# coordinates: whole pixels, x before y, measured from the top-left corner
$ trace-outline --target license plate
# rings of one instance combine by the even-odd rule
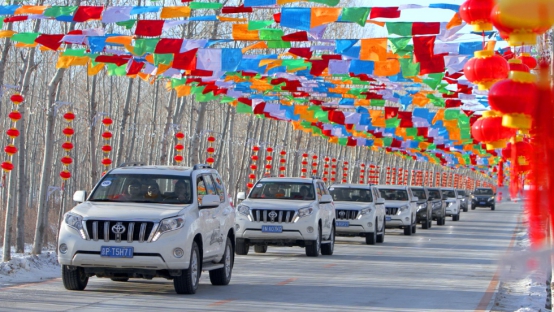
[[[485,204],[485,202],[480,202],[481,205]]]
[[[124,258],[132,258],[133,256],[134,251],[134,247],[124,247],[106,246],[102,246],[101,249],[101,254],[99,254],[103,257]]]
[[[336,221],[336,226],[339,227],[349,227],[349,221]]]
[[[262,232],[269,233],[282,233],[282,226],[273,226],[263,225],[261,229]]]
[[[391,217],[390,216],[386,216],[385,219],[387,221],[391,221]]]

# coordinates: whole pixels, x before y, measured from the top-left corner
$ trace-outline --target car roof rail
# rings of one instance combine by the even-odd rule
[[[213,169],[212,167],[206,164],[197,164],[193,166],[193,170],[208,169]]]
[[[144,162],[123,162],[125,163],[121,163],[118,167],[127,167],[142,166],[146,166],[146,163]]]

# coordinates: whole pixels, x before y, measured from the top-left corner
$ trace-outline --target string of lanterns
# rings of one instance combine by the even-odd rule
[[[285,177],[286,169],[285,162],[286,164],[286,156],[287,152],[285,150],[281,150],[280,154],[280,158],[279,177]]]
[[[215,137],[213,136],[209,136],[207,139],[208,143],[208,147],[207,147],[206,151],[208,155],[206,162],[209,166],[213,166],[213,164],[215,161],[213,157],[213,155],[215,152],[214,143],[215,145]]]
[[[11,172],[14,167],[12,161],[13,157],[18,151],[15,145],[15,140],[20,134],[16,127],[17,123],[22,117],[21,113],[18,110],[18,105],[24,101],[23,96],[19,94],[15,94],[10,97],[10,99],[13,105],[13,109],[8,116],[10,119],[12,124],[10,128],[6,132],[6,133],[12,141],[4,148],[5,153],[8,154],[9,160],[2,162],[1,166],[4,172]]]
[[[104,130],[102,134],[102,138],[103,138],[105,142],[101,149],[103,153],[103,158],[101,162],[104,167],[104,169],[102,175],[103,175],[108,171],[108,167],[112,164],[112,161],[109,156],[110,156],[110,152],[112,151],[112,147],[110,144],[110,140],[112,139],[113,135],[109,129],[112,124],[113,124],[113,120],[109,117],[105,117],[102,121],[103,126]]]
[[[256,171],[258,168],[256,164],[257,164],[258,158],[259,146],[253,146],[252,149],[253,155],[251,156],[252,164],[250,165],[250,169],[251,171],[249,175],[249,181],[247,185],[248,190],[252,189],[256,180]]]
[[[67,122],[67,126],[63,129],[62,133],[66,136],[66,142],[62,143],[62,147],[65,152],[65,154],[61,159],[63,169],[60,173],[60,176],[64,182],[62,184],[62,190],[66,180],[67,180],[71,177],[71,173],[68,169],[73,160],[70,156],[70,152],[74,147],[71,141],[71,138],[74,134],[74,130],[71,126],[73,121],[74,121],[75,117],[74,113],[70,111],[64,114],[63,118]]]
[[[175,144],[174,148],[176,151],[176,153],[174,157],[174,161],[178,163],[178,164],[182,162],[184,159],[183,155],[181,154],[184,149],[183,141],[185,137],[185,135],[184,133],[179,131],[180,132],[175,133],[175,138],[177,139],[177,143]]]
[[[271,155],[272,152],[273,154],[273,148],[271,147],[267,147],[266,150],[267,154],[265,160],[266,160],[265,169],[265,176],[271,176],[272,164],[273,158]]]

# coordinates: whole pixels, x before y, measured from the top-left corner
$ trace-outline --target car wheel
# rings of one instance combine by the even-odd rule
[[[493,206],[495,205],[491,206],[491,210],[495,210],[495,206]]]
[[[318,257],[320,253],[321,247],[321,228],[319,225],[318,230],[318,235],[316,240],[312,241],[311,240],[311,245],[307,245],[305,248],[305,252],[308,257]]]
[[[244,239],[236,239],[236,248],[235,253],[238,255],[247,255],[250,247],[248,243],[246,243]]]
[[[109,279],[113,280],[111,281],[118,282],[126,282],[130,279],[127,277],[114,277]]]
[[[375,245],[377,241],[377,223],[375,223],[374,230],[372,233],[366,233],[365,239],[367,245]]]
[[[417,229],[416,225],[418,225],[414,222],[413,224],[412,222],[412,234],[415,234],[416,232],[416,227]]]
[[[405,226],[404,229],[404,235],[408,235],[406,236],[412,235],[412,225],[408,226]]]
[[[463,210],[464,212],[468,212],[468,210],[467,205]]]
[[[453,221],[459,221],[460,216],[459,212],[457,215],[453,215],[452,218]]]
[[[385,239],[385,231],[386,221],[383,220],[382,230],[381,231],[377,236],[377,243],[384,243]]]
[[[334,226],[332,226],[330,235],[329,239],[330,243],[324,244],[322,244],[321,249],[322,256],[323,255],[332,255],[334,251],[335,237],[335,233]]]
[[[189,267],[190,268],[182,270],[181,275],[174,277],[173,281],[174,283],[174,288],[177,294],[192,294],[196,293],[198,286],[200,271],[201,271],[200,264],[201,260],[200,259],[199,249],[196,243],[197,242],[193,242],[191,250],[191,255]]]
[[[255,245],[254,248],[255,253],[266,253],[268,248],[268,246],[266,245]]]
[[[476,208],[476,206],[472,205],[471,208],[471,210],[475,210]]]
[[[217,286],[224,285],[228,285],[231,279],[232,271],[234,263],[234,258],[233,247],[231,241],[229,237],[227,237],[226,245],[224,254],[221,261],[219,263],[224,265],[224,267],[219,269],[209,271],[210,280],[212,284]],[[267,251],[267,246],[265,246],[265,247]]]
[[[427,218],[422,224],[422,229],[428,229],[429,227],[430,222],[429,221],[429,217],[427,217]]]
[[[68,265],[62,265],[62,279],[64,287],[68,290],[77,290],[81,291],[85,289],[88,283],[89,278],[84,271],[84,268],[80,267],[75,267],[74,269],[70,269]]]

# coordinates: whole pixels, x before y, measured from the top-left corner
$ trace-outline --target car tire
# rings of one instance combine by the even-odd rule
[[[236,239],[236,246],[235,253],[238,255],[247,255],[250,247],[248,243],[244,242],[246,241],[242,239]]]
[[[174,283],[174,288],[177,294],[195,294],[198,287],[199,280],[201,269],[201,260],[198,247],[196,242],[193,242],[191,252],[189,268],[182,270],[181,275],[174,277],[173,281]]]
[[[88,283],[89,278],[84,271],[84,268],[80,267],[76,267],[75,269],[71,269],[66,265],[62,265],[62,279],[64,287],[68,290],[76,290],[81,291],[85,289]]]
[[[311,244],[306,246],[305,249],[306,256],[311,257],[317,257],[320,255],[321,245],[321,228],[319,225],[318,230],[318,236],[316,240],[312,241],[311,240]]]
[[[412,223],[412,234],[415,234],[417,230],[417,223],[413,222],[415,223]]]
[[[444,216],[442,217],[437,220],[437,224],[441,226],[444,226],[446,221],[446,217]]]
[[[383,220],[382,231],[377,236],[377,243],[384,243],[385,239],[385,233],[386,221]]]
[[[491,210],[495,210],[495,206],[493,206],[495,205],[491,206]]]
[[[463,210],[464,212],[468,212],[468,208],[466,206]]]
[[[224,267],[219,269],[209,271],[209,275],[210,279],[212,285],[219,286],[229,285],[231,279],[234,262],[234,256],[233,247],[231,241],[229,237],[227,237],[226,245],[224,254],[221,261],[219,263],[224,265]],[[267,251],[267,246],[265,246],[265,247]]]
[[[334,226],[332,226],[330,235],[329,239],[330,243],[321,245],[321,254],[324,255],[333,255],[334,250],[335,238],[335,231]]]
[[[476,208],[476,206],[472,205],[471,208],[471,210],[475,210]]]
[[[111,281],[118,282],[126,282],[130,279],[127,277],[114,277],[109,279],[113,280]]]
[[[266,245],[255,245],[254,248],[255,253],[266,253],[268,248],[268,246]]]
[[[374,230],[375,231],[366,233],[365,240],[367,245],[375,245],[377,241],[377,222],[375,222]]]
[[[429,227],[429,223],[430,225],[429,219],[426,219],[422,224],[422,229],[428,229]]]
[[[408,226],[405,226],[404,229],[404,235],[408,236],[412,235],[412,228],[413,222],[412,225]]]
[[[452,221],[459,221],[460,217],[460,216],[459,212],[457,215],[453,215],[452,217]]]

